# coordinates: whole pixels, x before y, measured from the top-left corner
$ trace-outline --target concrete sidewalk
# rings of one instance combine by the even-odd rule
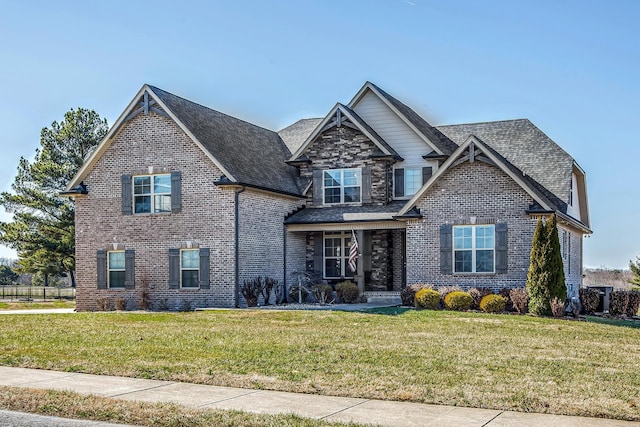
[[[623,427],[640,426],[640,423],[602,419],[555,415],[522,413],[506,411],[351,398],[256,390],[130,378],[7,367],[0,366],[0,385],[45,389],[67,390],[118,399],[152,402],[169,402],[199,408],[230,409],[261,413],[294,413],[304,417],[334,421],[349,421],[388,426],[400,426],[485,427],[521,426],[540,427],[556,426],[561,427]]]

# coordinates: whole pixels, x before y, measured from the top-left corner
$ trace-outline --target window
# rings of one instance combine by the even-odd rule
[[[407,198],[413,196],[432,175],[432,167],[414,167],[410,168],[394,168],[394,198]]]
[[[337,232],[333,233],[324,233],[324,276],[326,278],[350,278],[354,276],[348,264],[349,256],[349,252],[351,244],[351,237],[350,233],[344,232]]]
[[[107,258],[108,283],[108,287],[113,288],[125,288],[125,251],[109,251]]]
[[[199,287],[199,267],[200,255],[198,249],[187,249],[181,251],[180,267],[181,271],[181,286],[184,288],[192,288]]]
[[[410,169],[405,169],[404,172],[405,177],[404,182],[404,196],[412,196],[419,190],[422,185],[422,172],[421,168],[414,168]]]
[[[495,225],[478,225],[476,226],[453,226],[453,241],[454,273],[493,273],[495,270]]]
[[[323,180],[324,204],[361,203],[361,192],[362,178],[360,169],[337,169],[335,170],[328,170],[323,172]]]
[[[143,213],[158,213],[171,212],[171,174],[164,174],[162,175],[146,175],[133,177],[134,197],[134,213],[138,214]]]

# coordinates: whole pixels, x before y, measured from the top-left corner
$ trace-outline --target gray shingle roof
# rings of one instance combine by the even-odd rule
[[[406,203],[406,201],[395,201],[387,205],[357,206],[345,206],[306,208],[295,213],[285,220],[285,224],[300,224],[331,223],[357,222],[364,221],[389,220],[389,214],[396,214]],[[365,214],[361,218],[357,214]],[[345,213],[347,217],[351,219],[345,219]],[[377,218],[375,214],[381,214]]]
[[[566,212],[566,205],[569,196],[571,176],[574,159],[539,129],[527,119],[453,125],[437,126],[439,130],[457,144],[462,144],[470,134],[475,135],[497,152],[520,171],[529,176],[532,180],[552,194],[548,199],[556,199],[556,203],[561,211]]]
[[[189,130],[209,152],[239,183],[283,193],[299,195],[303,192],[298,179],[297,169],[284,163],[291,155],[290,151],[277,133],[227,115],[177,96],[153,86],[149,86],[152,91]]]
[[[370,82],[369,83],[383,96],[409,121],[425,136],[445,154],[450,155],[458,147],[453,142],[436,127],[432,126],[412,109],[383,90],[374,84]]]
[[[295,153],[298,149],[305,141],[307,138],[320,123],[324,118],[310,118],[308,119],[302,119],[277,132],[287,146],[291,153]]]

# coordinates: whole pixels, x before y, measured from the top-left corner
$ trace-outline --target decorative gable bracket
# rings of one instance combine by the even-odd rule
[[[486,163],[490,165],[497,166],[490,158],[483,154],[482,150],[473,142],[471,142],[468,147],[461,155],[450,167],[454,167],[465,162],[473,163],[477,160]]]
[[[164,111],[156,107],[157,103],[154,99],[150,98],[149,94],[147,90],[145,90],[142,97],[141,101],[138,103],[139,107],[126,116],[124,122],[128,121],[132,119],[141,113],[143,113],[146,115],[151,111],[159,115],[169,118],[169,115]]]
[[[327,124],[321,128],[320,133],[335,127],[339,128],[343,126],[351,128],[359,131],[359,127],[353,123],[350,119],[343,114],[340,108],[337,108],[333,116]]]

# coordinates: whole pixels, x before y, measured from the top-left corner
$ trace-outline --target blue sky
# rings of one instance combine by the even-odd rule
[[[93,108],[112,124],[144,82],[149,83],[215,109],[278,131],[299,118],[324,116],[336,102],[347,102],[368,79],[414,108],[434,125],[498,120],[527,117],[571,154],[587,173],[593,235],[585,240],[585,266],[624,268],[640,251],[640,197],[638,192],[640,148],[637,137],[640,120],[640,31],[636,21],[640,15],[640,2],[632,0],[433,1],[413,0],[359,1],[120,1],[96,2],[62,1],[4,2],[0,16],[0,145],[0,189],[9,190],[20,156],[31,158],[39,143],[39,131],[73,107]],[[0,257],[14,255],[0,246]],[[0,211],[1,221],[10,218]]]

